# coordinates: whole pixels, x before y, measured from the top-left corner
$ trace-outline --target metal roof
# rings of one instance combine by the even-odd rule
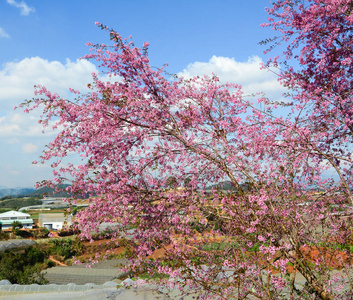
[[[0,223],[3,225],[10,225],[15,221],[17,221],[23,224],[33,224],[33,219],[19,219],[5,220],[1,220],[0,218]]]
[[[18,240],[13,239],[5,241],[0,241],[0,252],[16,248],[23,248],[33,246],[37,243],[36,242],[32,240],[28,239]]]
[[[0,215],[0,219],[6,217],[22,217],[27,218],[25,217],[30,217],[30,215],[28,214],[16,211],[7,211],[9,212],[1,213]]]

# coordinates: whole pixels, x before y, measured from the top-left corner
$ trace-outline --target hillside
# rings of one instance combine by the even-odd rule
[[[230,182],[232,181],[225,181],[212,185],[206,188],[208,190],[210,190],[214,188],[222,190],[235,191],[238,189]],[[245,191],[247,191],[250,189],[250,185],[247,183],[242,183],[244,184],[240,184],[241,188]]]
[[[3,199],[5,200],[0,199],[0,209],[10,209],[17,210],[22,207],[30,206],[35,205],[41,205],[42,203],[42,201],[35,197],[31,197],[29,198],[19,198]]]
[[[54,188],[44,187],[36,190],[28,194],[27,196],[31,197],[38,196],[42,197],[43,195],[51,197],[70,197],[70,195],[64,190],[70,185],[66,184],[61,184],[57,187],[64,191],[57,192],[56,193]]]
[[[25,196],[35,191],[35,189],[33,188],[7,188],[3,187],[5,188],[0,188],[0,198],[6,196]]]

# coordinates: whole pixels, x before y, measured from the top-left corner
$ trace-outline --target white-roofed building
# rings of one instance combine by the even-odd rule
[[[38,223],[40,227],[45,227],[49,230],[60,230],[66,227],[68,227],[72,225],[72,215],[68,214],[60,213],[42,213],[44,214],[39,214]]]
[[[18,221],[23,224],[23,228],[30,229],[32,228],[33,224],[33,219],[31,219],[29,214],[24,213],[16,211],[7,211],[9,212],[1,213],[0,216],[0,224],[2,225],[2,229],[5,229],[12,228],[12,224],[14,221]]]

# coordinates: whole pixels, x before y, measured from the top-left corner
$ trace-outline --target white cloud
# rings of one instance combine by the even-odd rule
[[[36,56],[16,62],[8,62],[0,68],[0,108],[1,112],[0,123],[0,144],[2,154],[0,161],[0,184],[7,186],[27,186],[34,181],[52,177],[50,168],[35,168],[30,163],[39,157],[34,152],[43,149],[58,131],[49,130],[43,135],[41,126],[36,122],[39,118],[40,109],[33,111],[29,114],[25,114],[20,110],[13,111],[13,107],[27,99],[34,97],[34,85],[41,84],[47,87],[49,91],[57,93],[63,97],[68,97],[68,87],[84,92],[88,91],[86,84],[92,82],[91,72],[99,73],[96,67],[92,62],[84,60],[72,61],[68,60],[64,63],[57,61],[49,61]],[[280,96],[283,92],[283,88],[278,84],[277,79],[272,73],[260,69],[261,58],[253,57],[245,62],[238,62],[231,58],[213,56],[208,62],[196,62],[190,65],[178,75],[188,78],[192,76],[206,74],[210,75],[215,72],[223,82],[228,81],[243,85],[246,93],[262,91],[272,95]],[[120,78],[109,79],[104,75],[103,80],[115,81]],[[10,175],[21,169],[20,175]],[[6,170],[5,166],[9,161],[11,165]],[[34,174],[29,178],[28,173]]]
[[[261,69],[262,59],[257,56],[250,57],[246,62],[238,62],[233,58],[213,56],[208,62],[195,62],[189,65],[181,72],[177,74],[187,79],[196,76],[207,75],[211,76],[213,73],[219,77],[221,82],[230,82],[242,85],[245,94],[250,94],[258,92],[264,92],[269,97],[274,100],[278,100],[285,91],[285,90],[279,83],[276,76],[271,72]]]
[[[32,143],[27,143],[22,146],[22,151],[25,153],[34,153],[38,150],[38,146],[37,146]]]
[[[98,70],[94,64],[85,60],[72,61],[68,60],[63,63],[56,61],[50,61],[37,57],[32,57],[16,62],[9,62],[0,67],[0,150],[1,154],[0,159],[0,185],[11,187],[16,186],[31,186],[37,181],[52,177],[50,166],[38,168],[30,164],[34,160],[38,160],[39,151],[46,148],[44,147],[57,135],[61,128],[54,130],[48,129],[43,135],[42,131],[42,127],[38,122],[40,111],[40,107],[29,114],[23,113],[22,109],[13,110],[13,107],[18,105],[26,99],[30,99],[34,97],[34,85],[39,84],[45,85],[49,91],[57,93],[63,97],[73,97],[68,91],[68,87],[84,92],[88,92],[87,84],[93,81],[91,74],[93,72],[99,74]],[[109,78],[106,75],[101,77],[104,81],[112,81],[120,79],[118,78]]]
[[[21,112],[12,112],[7,115],[0,118],[0,140],[6,139],[2,140],[8,144],[12,144],[20,141],[18,140],[24,137],[30,137],[30,138],[43,136],[42,131],[42,127],[38,123],[38,119],[36,115],[27,115]],[[45,135],[47,137],[52,136],[58,133],[57,131],[48,130]]]
[[[31,161],[33,160],[33,157],[30,157],[26,154],[18,154],[22,157],[27,157],[26,159],[20,159],[21,164],[16,164],[12,162],[0,165],[0,179],[1,185],[9,188],[24,187],[34,187],[35,183],[44,179],[52,178],[52,170],[49,165],[41,165],[43,164],[32,165]]]
[[[14,0],[7,0],[7,3],[10,4],[10,5],[20,9],[21,16],[22,15],[28,15],[32,12],[35,12],[35,8],[31,7],[28,6],[24,1],[18,2],[17,2]]]
[[[14,111],[13,108],[21,103],[26,99],[30,99],[34,97],[34,85],[38,84],[43,85],[50,91],[58,94],[63,97],[72,97],[68,89],[69,87],[82,92],[88,92],[87,84],[93,81],[91,73],[99,73],[95,65],[87,60],[81,60],[73,61],[67,60],[65,64],[58,61],[49,61],[36,56],[31,58],[26,58],[18,62],[12,62],[6,63],[0,71],[0,110],[3,115],[0,119],[0,137],[6,137],[6,142],[9,138],[29,136],[28,137],[42,136],[42,128],[37,122],[39,118],[40,108],[32,112],[28,115],[23,113],[21,109]],[[111,81],[120,80],[116,76],[112,78],[105,75],[100,78],[104,81]],[[57,131],[47,130],[46,136],[57,134]]]
[[[11,136],[16,132],[19,130],[19,125],[15,124],[11,124],[8,122],[6,122],[6,117],[2,117],[1,119],[0,117],[0,136]]]
[[[10,36],[4,29],[0,27],[0,37],[5,38],[10,38]]]
[[[67,60],[65,65],[58,61],[49,61],[36,56],[31,58],[26,58],[18,62],[12,62],[6,63],[0,73],[0,102],[4,110],[4,105],[11,106],[17,105],[27,98],[32,98],[34,95],[34,85],[38,84],[46,86],[50,91],[55,92],[66,97],[69,87],[83,91],[87,91],[87,83],[92,82],[91,72],[97,72],[96,66],[90,62],[85,60],[78,60],[74,62]]]

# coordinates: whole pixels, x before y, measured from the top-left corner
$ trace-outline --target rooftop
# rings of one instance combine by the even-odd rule
[[[1,213],[0,215],[0,219],[6,217],[11,217],[24,218],[24,219],[28,217],[30,217],[30,215],[28,214],[16,211],[7,211],[9,212]]]

